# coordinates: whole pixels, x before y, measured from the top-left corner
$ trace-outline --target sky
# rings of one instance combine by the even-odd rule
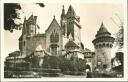
[[[107,28],[110,33],[111,31],[112,36],[119,30],[119,26],[118,28],[111,19],[111,17],[118,23],[116,24],[120,24],[120,22],[118,18],[115,14],[119,14],[118,15],[123,21],[123,5],[119,3],[99,3],[44,3],[45,5],[45,7],[38,7],[40,6],[33,4],[27,3],[25,4],[21,4],[23,14],[21,15],[23,19],[26,15],[26,18],[30,18],[29,17],[33,12],[33,15],[37,16],[37,22],[41,29],[40,28],[40,33],[44,33],[45,31],[48,27],[53,19],[54,15],[59,24],[60,22],[60,17],[62,10],[62,5],[64,5],[66,13],[70,4],[71,4],[75,11],[77,16],[80,16],[80,23],[82,27],[81,32],[81,40],[84,44],[84,47],[89,49],[93,51],[94,51],[94,47],[91,41],[95,39],[95,36],[100,27],[101,23],[103,22],[105,27]],[[20,36],[22,31],[16,30],[12,33],[11,33],[8,31],[4,31],[4,51],[5,57],[10,53],[14,51],[19,50],[19,44],[18,39]]]

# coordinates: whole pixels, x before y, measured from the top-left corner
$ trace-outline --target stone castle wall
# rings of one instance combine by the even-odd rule
[[[44,37],[37,37],[39,36],[35,37],[27,38],[27,42],[26,46],[27,44],[26,50],[26,54],[29,55],[34,52],[38,45],[42,45],[42,49],[44,49],[45,51],[46,47],[46,38]]]
[[[97,68],[99,65],[99,68],[103,68],[103,65],[107,65],[107,68],[111,68],[111,48],[107,48],[105,47],[103,48],[95,49],[95,57],[93,63],[94,65],[93,66],[96,66],[97,64]],[[95,67],[93,67],[93,68],[94,68]]]

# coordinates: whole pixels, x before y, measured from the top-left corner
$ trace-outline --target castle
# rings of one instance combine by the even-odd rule
[[[22,32],[21,38],[20,36],[19,41],[19,48],[21,52],[22,55],[29,55],[33,52],[34,52],[40,45],[42,49],[52,54],[53,55],[62,55],[62,51],[66,49],[82,49],[81,44],[81,28],[82,28],[80,24],[80,17],[76,15],[75,11],[74,10],[71,5],[70,5],[68,9],[67,13],[65,13],[64,5],[63,7],[61,15],[60,26],[56,19],[54,15],[54,17],[51,23],[47,29],[44,34],[39,34],[38,31],[40,27],[37,24],[37,16],[35,16],[31,15],[29,19],[27,21],[26,18],[24,20]]]
[[[106,28],[103,23],[102,23],[100,28],[98,32],[97,30],[97,33],[95,37],[97,37],[91,42],[93,42],[95,49],[95,55],[94,59],[93,66],[97,66],[95,67],[102,69],[104,68],[111,69],[111,52],[113,45],[115,39],[111,36],[111,34]]]
[[[53,56],[61,56],[65,54],[65,53],[69,55],[66,56],[69,57],[71,56],[67,56],[72,54],[70,54],[65,52],[70,51],[76,51],[71,55],[76,55],[77,54],[81,55],[82,58],[88,59],[89,62],[87,62],[91,67],[92,70],[94,70],[96,66],[96,68],[101,68],[105,67],[107,68],[111,68],[111,49],[113,46],[114,39],[111,35],[111,34],[106,28],[103,23],[102,23],[100,28],[95,37],[97,37],[91,42],[93,43],[95,48],[95,52],[93,52],[86,48],[84,50],[84,46],[82,42],[81,41],[81,30],[82,28],[80,24],[80,17],[76,15],[76,14],[72,6],[70,5],[68,9],[67,13],[65,13],[64,5],[63,7],[61,15],[60,23],[58,23],[55,17],[54,15],[54,17],[48,28],[46,30],[44,34],[37,33],[40,28],[37,23],[37,16],[35,16],[32,14],[27,20],[25,17],[23,25],[22,34],[19,39],[19,47],[20,51],[15,53],[21,54],[20,55],[21,59],[22,57],[24,58],[34,53],[36,56],[36,54],[38,55],[44,51],[49,54]],[[8,58],[12,55],[10,54],[14,55],[14,53],[9,53],[10,56],[5,59],[8,60],[10,59]]]

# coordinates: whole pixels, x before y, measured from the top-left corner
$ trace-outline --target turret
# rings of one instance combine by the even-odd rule
[[[35,36],[37,33],[36,34],[37,30],[37,26],[36,22],[37,20],[37,16],[33,16],[33,13],[27,21],[27,36],[32,37],[30,36]]]
[[[63,7],[61,15],[61,19],[62,21],[65,17],[65,13],[64,4]]]
[[[66,36],[67,30],[66,22],[66,18],[64,6],[63,4],[62,14],[61,12],[61,18],[60,22],[62,30],[64,36]]]
[[[80,38],[81,34],[81,31],[80,18],[81,17],[77,16],[72,6],[70,5],[66,15],[67,23],[67,34],[68,38],[70,33],[71,34],[73,38],[74,41],[79,45],[79,44],[81,41],[81,36]]]
[[[26,27],[27,29],[26,25],[27,21],[25,16],[24,21],[22,31],[22,33],[19,39],[19,48],[22,53],[22,55],[25,54],[26,46],[26,38],[27,32]]]
[[[113,46],[114,40],[114,39],[111,35],[111,34],[106,28],[103,23],[102,23],[100,28],[98,32],[97,30],[97,33],[95,37],[97,37],[91,42],[93,42],[95,49],[95,55],[96,53],[94,60],[94,65],[96,65],[96,67],[101,69],[106,68],[111,68],[111,50]]]
[[[25,16],[22,30],[22,34],[19,39],[19,48],[22,53],[22,55],[26,55],[26,49],[28,45],[27,43],[27,39],[28,37],[32,37],[36,35],[37,29],[38,28],[36,23],[37,17],[38,16],[33,16],[33,13],[28,19],[28,21]]]

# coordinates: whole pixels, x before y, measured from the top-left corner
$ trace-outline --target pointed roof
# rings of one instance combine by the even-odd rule
[[[32,20],[34,18],[32,13],[31,15],[28,19],[28,20]]]
[[[102,42],[114,42],[115,39],[112,37],[111,38],[111,33],[109,32],[108,31],[105,27],[103,23],[102,23],[100,28],[95,37],[97,37],[91,42],[95,45],[97,44],[95,43]]]
[[[56,26],[60,27],[60,26],[55,17],[55,15],[51,23],[47,29],[46,32],[49,30],[52,25],[57,25],[54,27],[58,27]]]
[[[98,32],[99,33],[103,33],[108,32],[108,31],[104,25],[103,22],[102,22],[101,26]]]
[[[37,19],[37,16],[35,16],[32,14],[28,19],[27,21],[32,23],[35,24]]]
[[[72,12],[75,17],[76,14],[72,6],[70,5],[68,9],[67,14],[70,12],[71,14]]]
[[[66,48],[71,47],[75,47],[79,48],[79,46],[74,42],[69,40],[66,44],[65,46]]]
[[[65,12],[64,5],[63,6],[61,17],[63,18],[64,15],[65,17]]]
[[[96,37],[100,35],[104,35],[105,34],[106,35],[107,33],[107,36],[110,36],[111,34],[104,25],[102,21],[102,23],[100,27],[99,31],[97,31]]]

